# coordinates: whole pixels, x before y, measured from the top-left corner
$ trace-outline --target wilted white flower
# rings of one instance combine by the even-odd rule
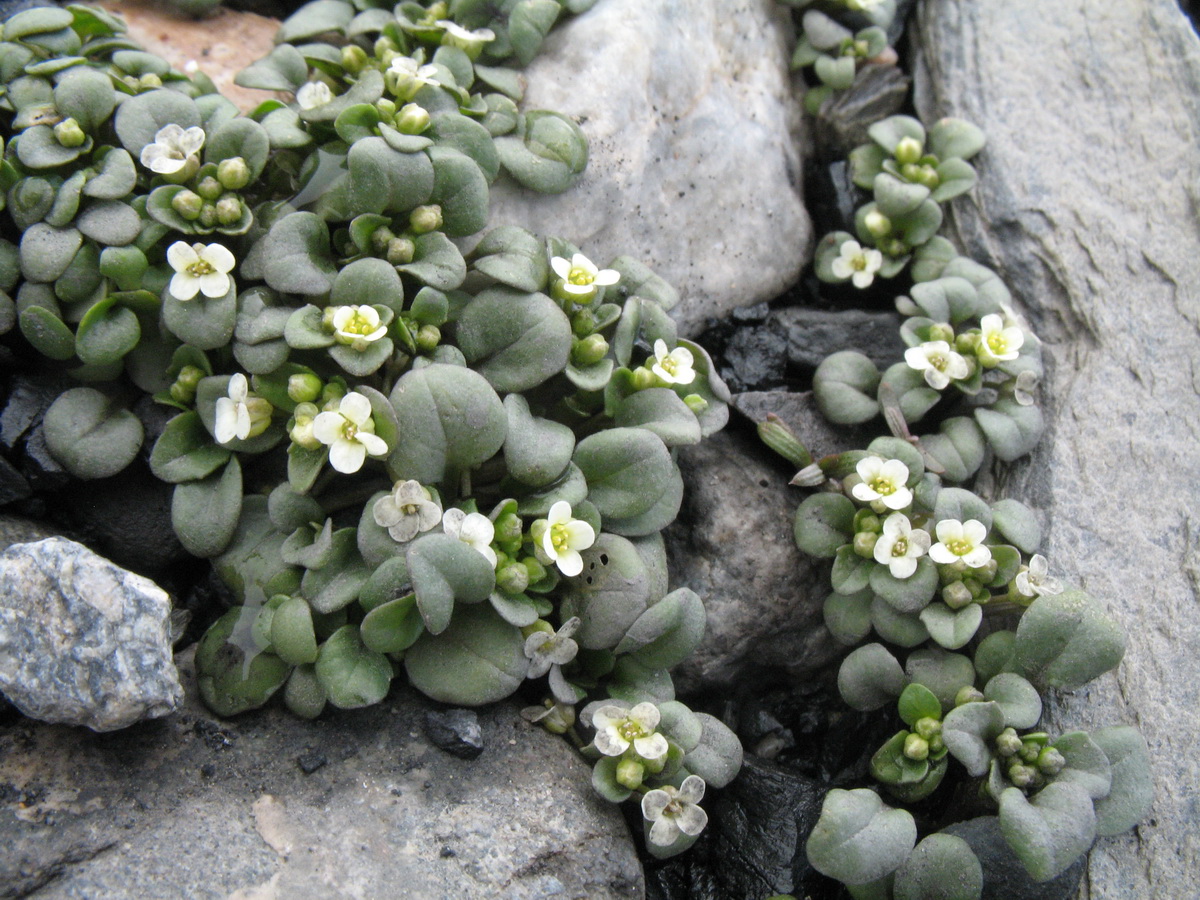
[[[1051,595],[1061,593],[1063,589],[1062,583],[1056,578],[1049,576],[1048,560],[1040,554],[1034,554],[1030,560],[1027,568],[1023,568],[1016,576],[1014,580],[1016,589],[1022,596],[1032,598],[1042,595]]]
[[[982,543],[986,537],[987,529],[980,521],[972,519],[962,522],[952,519],[946,519],[937,523],[935,530],[938,541],[929,550],[929,556],[935,562],[941,564],[951,564],[961,561],[971,568],[977,568],[985,565],[992,559],[990,549]]]
[[[214,435],[218,443],[224,444],[234,439],[244,440],[249,436],[252,425],[250,411],[247,403],[248,391],[248,382],[244,374],[236,373],[230,379],[227,390],[227,396],[217,399],[215,409]]]
[[[682,835],[694,837],[700,834],[707,825],[708,818],[704,810],[698,806],[704,795],[706,784],[700,776],[690,774],[677,789],[669,785],[649,791],[643,796],[641,805],[644,818],[652,824],[649,835],[651,843],[664,847],[672,845]]]
[[[442,520],[442,510],[440,504],[432,500],[430,492],[414,479],[395,483],[392,493],[377,499],[372,511],[376,524],[387,529],[393,539],[401,543],[411,540],[419,533],[430,530]]]
[[[484,44],[495,40],[496,35],[491,29],[485,28],[470,30],[464,28],[451,20],[438,20],[436,24],[444,30],[442,43],[462,49],[471,59],[475,59],[482,50]]]
[[[856,288],[864,289],[872,284],[876,274],[882,267],[883,257],[879,249],[863,248],[857,241],[847,240],[840,245],[839,255],[831,264],[832,273],[839,279],[850,279]]]
[[[693,368],[694,358],[690,351],[683,347],[678,347],[668,352],[666,343],[661,339],[656,339],[654,346],[655,363],[651,366],[651,372],[667,384],[691,384],[695,378],[695,372]]]
[[[891,515],[884,521],[882,531],[874,546],[874,558],[880,564],[887,565],[892,576],[899,579],[909,578],[917,569],[917,561],[930,548],[931,538],[927,532],[921,529],[913,529],[908,518],[904,514],[896,513]]]
[[[298,89],[295,96],[298,105],[304,110],[310,110],[329,103],[334,99],[332,91],[328,84],[322,81],[307,82]]]
[[[190,245],[183,241],[176,241],[167,250],[167,260],[175,271],[167,289],[177,299],[183,301],[192,300],[199,292],[210,298],[220,298],[229,293],[231,281],[230,274],[236,263],[233,253],[220,244],[214,243],[206,245],[198,243]]]
[[[444,532],[466,543],[486,558],[495,567],[497,560],[497,556],[491,545],[495,535],[493,522],[486,516],[477,512],[467,513],[457,507],[445,510],[442,519],[442,524]]]
[[[970,373],[970,368],[966,360],[962,355],[951,349],[947,341],[929,341],[905,351],[905,360],[909,367],[922,372],[926,383],[936,390],[941,390],[948,386],[951,380],[967,378]]]
[[[205,142],[205,131],[196,125],[185,129],[180,125],[172,123],[164,126],[156,133],[154,142],[145,146],[141,151],[140,160],[145,167],[158,174],[170,175],[178,172],[186,166],[192,157],[196,157]]]
[[[664,736],[655,732],[660,720],[660,714],[654,703],[642,702],[628,710],[614,705],[602,706],[593,714],[592,719],[597,732],[593,743],[602,755],[614,757],[623,755],[632,745],[636,754],[644,760],[655,760],[665,755],[669,748]]]
[[[409,101],[424,85],[436,85],[437,67],[433,65],[423,65],[411,57],[399,56],[392,59],[387,74],[388,83],[399,97]]]
[[[991,314],[983,317],[981,321],[981,334],[976,350],[977,357],[984,366],[993,367],[1001,362],[1016,359],[1024,342],[1024,334],[1021,328],[1014,325],[1006,327],[1001,315]]]
[[[565,576],[579,575],[583,567],[582,557],[579,552],[592,546],[595,540],[595,532],[591,525],[584,521],[572,518],[571,505],[565,501],[558,501],[550,507],[547,519],[547,526],[541,538],[541,547],[551,561],[555,563]]]
[[[351,392],[342,397],[337,411],[325,411],[316,416],[312,424],[312,435],[323,444],[330,446],[329,457],[330,463],[336,471],[346,474],[352,474],[360,470],[367,455],[376,456],[386,455],[388,451],[387,443],[375,434],[375,427],[369,399],[360,393]]]
[[[581,624],[580,617],[570,617],[556,632],[534,631],[525,639],[524,654],[531,661],[527,674],[527,678],[538,678],[550,671],[552,666],[562,666],[572,661],[578,653],[578,644],[571,638]]]
[[[856,472],[863,481],[852,488],[852,495],[859,501],[870,503],[880,502],[886,509],[895,510],[906,508],[912,501],[912,493],[906,486],[910,471],[902,461],[894,459],[884,460],[879,457],[871,456],[860,460],[856,466]]]
[[[599,287],[617,284],[621,275],[614,269],[600,269],[583,254],[575,253],[571,260],[556,256],[551,259],[551,269],[563,280],[562,289],[571,294],[591,297]]]

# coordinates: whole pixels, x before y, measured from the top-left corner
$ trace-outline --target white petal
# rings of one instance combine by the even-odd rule
[[[917,565],[916,559],[908,556],[898,558],[894,557],[887,561],[890,573],[894,578],[901,579],[905,579],[911,576],[916,571]]]
[[[907,507],[912,501],[912,492],[906,487],[898,487],[893,493],[882,498],[884,504],[888,509],[898,510]]]
[[[636,705],[629,711],[628,718],[645,730],[652,731],[658,726],[661,718],[660,712],[655,704],[648,702],[643,702]]]
[[[462,526],[467,514],[462,510],[453,506],[443,513],[442,522],[443,531],[448,534],[457,538],[460,537]]]
[[[655,760],[667,755],[669,747],[666,739],[663,735],[656,733],[648,737],[639,737],[634,740],[635,751],[645,760]]]
[[[374,505],[372,511],[373,519],[379,527],[390,528],[398,524],[405,516],[395,501],[391,496],[385,496],[378,499]]]
[[[700,834],[707,825],[708,819],[706,812],[697,805],[691,804],[685,806],[676,818],[676,825],[683,834],[693,837]]]
[[[592,282],[598,286],[608,286],[618,283],[620,278],[620,273],[615,270],[608,269],[604,269],[597,272]]]
[[[183,272],[178,272],[172,278],[168,287],[169,293],[180,301],[187,301],[193,299],[200,290],[200,279]]]
[[[221,244],[213,243],[206,246],[202,257],[220,273],[226,274],[232,271],[236,263],[235,255]]]
[[[655,358],[660,361],[668,356],[668,351],[666,343],[663,339],[656,339],[653,349]]]
[[[382,456],[387,454],[388,450],[388,445],[384,440],[376,435],[369,433],[360,431],[356,436],[356,440],[365,448],[366,452],[372,456]]]
[[[543,646],[555,636],[547,631],[534,631],[528,636],[524,645],[524,653],[527,658],[532,659],[539,655],[539,652]]]
[[[951,380],[949,376],[930,365],[929,367],[924,369],[923,374],[926,383],[932,388],[939,391],[947,387]]]
[[[248,395],[248,382],[245,375],[241,373],[235,373],[230,379],[227,388],[227,395],[234,402],[241,403],[245,401]]]
[[[890,566],[893,561],[893,550],[896,540],[893,536],[889,536],[886,533],[876,540],[873,549],[873,555],[875,560],[880,564]]]
[[[367,397],[356,392],[350,392],[341,399],[339,406],[339,411],[347,420],[360,427],[371,418],[371,404]]]
[[[672,799],[666,791],[661,789],[654,789],[646,793],[642,799],[641,806],[644,819],[653,822],[659,820],[663,812]]]
[[[874,273],[870,271],[862,270],[854,273],[851,278],[853,285],[857,288],[864,289],[870,286],[874,280]]]
[[[932,545],[928,552],[929,557],[936,563],[941,564],[952,564],[958,561],[959,557],[955,556],[945,545],[939,542]]]
[[[442,511],[439,505],[431,501],[423,500],[418,503],[418,531],[426,531],[434,527],[441,519]]]
[[[895,459],[889,459],[882,463],[879,470],[882,476],[896,485],[904,485],[908,479],[910,473],[908,468],[902,461]]]
[[[345,425],[345,418],[338,412],[326,411],[318,414],[314,419],[312,425],[313,436],[323,444],[330,445],[343,438],[342,432]]]
[[[613,728],[605,728],[597,731],[594,741],[596,749],[606,756],[620,756],[629,748],[629,742],[620,737]]]
[[[871,502],[880,498],[880,495],[866,483],[861,482],[854,485],[851,492],[853,497],[862,502]]]
[[[493,523],[487,517],[479,513],[469,513],[465,518],[462,524],[459,535],[460,539],[475,545],[487,545],[491,543],[495,535]]]
[[[606,729],[624,721],[628,713],[628,709],[613,705],[606,705],[596,709],[592,715],[592,724],[598,731]]]
[[[911,555],[923,555],[930,547],[932,542],[929,534],[925,531],[921,529],[913,529],[908,537],[910,548],[917,547],[920,552]]]
[[[893,538],[903,536],[907,536],[911,531],[911,524],[908,518],[901,514],[892,514],[884,521],[882,531],[883,535]]]
[[[200,257],[192,246],[183,241],[175,241],[167,250],[166,254],[168,262],[176,272],[182,273],[189,267],[200,261]]]
[[[569,261],[562,257],[555,256],[551,259],[550,264],[552,269],[558,277],[565,280],[569,276],[571,267]]]
[[[234,402],[225,396],[217,399],[215,408],[214,431],[214,436],[217,442],[223,444],[233,440],[235,436],[236,422],[237,416]]]
[[[972,568],[977,568],[985,565],[991,560],[992,556],[989,548],[981,545],[976,547],[963,558],[966,565]]]
[[[216,299],[225,297],[229,293],[231,280],[227,274],[217,272],[200,276],[197,280],[199,290],[207,297]]]
[[[556,502],[551,506],[547,516],[547,521],[550,526],[569,521],[571,518],[572,507],[568,502],[560,500]]]
[[[573,520],[565,526],[567,533],[567,546],[571,552],[586,549],[592,546],[595,540],[595,532],[591,525],[581,520]]]
[[[842,257],[838,257],[831,262],[831,270],[834,276],[840,279],[846,279],[851,277],[856,272],[849,260]]]
[[[562,574],[568,577],[573,577],[578,575],[582,572],[583,564],[581,555],[576,551],[572,549],[567,549],[560,552],[555,559],[555,562]]]
[[[352,474],[360,470],[365,460],[366,451],[363,445],[356,441],[343,440],[336,440],[330,447],[330,463],[334,469],[344,474]]]
[[[963,536],[973,544],[981,544],[985,539],[987,535],[987,528],[978,520],[971,519],[963,523],[962,530]]]
[[[595,292],[595,286],[591,284],[581,285],[574,284],[569,281],[564,281],[561,288],[568,293],[578,295],[589,295]]]
[[[904,355],[907,365],[911,368],[918,370],[924,370],[930,367],[927,355],[922,347],[913,347],[906,350]]]
[[[205,133],[203,129],[197,126],[193,126],[181,132],[175,143],[180,150],[187,155],[191,155],[195,154],[203,147],[205,140]]]
[[[861,254],[862,250],[860,243],[854,240],[847,240],[842,243],[839,248],[840,257],[849,260]]]
[[[703,799],[706,788],[706,784],[703,778],[697,775],[689,775],[682,783],[678,791],[679,797],[687,803],[694,804],[698,803]]]
[[[670,846],[678,838],[680,831],[672,817],[663,816],[654,822],[650,830],[649,837],[651,843],[660,846]]]
[[[964,536],[963,524],[957,520],[949,519],[945,519],[937,523],[935,530],[937,536],[940,541],[944,543],[955,540],[962,540]]]

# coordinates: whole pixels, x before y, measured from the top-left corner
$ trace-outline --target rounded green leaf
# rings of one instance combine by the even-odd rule
[[[823,415],[835,424],[848,425],[862,424],[879,414],[879,405],[874,396],[880,381],[880,374],[874,363],[862,353],[847,350],[834,353],[821,362],[813,376],[813,391],[814,397]]]
[[[550,271],[546,252],[542,241],[526,230],[515,226],[508,225],[498,227],[488,232],[475,248],[473,255],[472,268],[501,283],[525,292],[541,291],[545,288]]]
[[[631,627],[646,610],[651,601],[651,578],[646,563],[634,544],[622,537],[602,531],[591,548],[581,551],[583,569],[580,575],[567,582],[567,604],[571,615],[578,615],[582,621],[575,638],[581,647],[592,650],[613,648],[623,639]]]
[[[367,613],[361,625],[362,640],[367,647],[380,653],[399,653],[409,648],[426,629],[414,595],[407,594],[376,606]]]
[[[1117,666],[1125,653],[1126,636],[1118,624],[1103,613],[1089,595],[1077,589],[1068,589],[1059,594],[1039,596],[1024,613],[1017,627],[1015,649],[1015,659],[1020,672],[1034,684],[1074,690]]]
[[[942,476],[947,481],[961,483],[970,478],[981,467],[987,448],[983,433],[973,420],[961,416],[944,420],[939,429],[939,433],[922,436],[921,444],[926,453],[943,469]]]
[[[1148,814],[1154,799],[1154,785],[1147,742],[1136,729],[1128,726],[1116,726],[1100,729],[1092,733],[1091,738],[1104,752],[1109,762],[1112,776],[1111,789],[1106,797],[1093,801],[1097,820],[1097,833],[1102,836],[1114,835],[1133,827]]]
[[[942,713],[941,703],[936,695],[926,687],[918,683],[912,683],[907,685],[901,694],[898,703],[898,711],[901,718],[910,727],[915,726],[918,720],[925,718],[941,719]]]
[[[1094,800],[1102,799],[1109,794],[1112,784],[1112,771],[1106,754],[1087,732],[1080,731],[1063,734],[1050,745],[1062,755],[1066,763],[1063,769],[1055,776],[1054,783],[1072,783],[1078,785]]]
[[[202,701],[220,716],[230,716],[262,706],[283,685],[291,668],[273,653],[266,652],[255,636],[254,626],[262,606],[242,606],[231,609],[212,625],[201,640],[196,651],[197,684]]]
[[[929,633],[918,614],[914,613],[902,613],[881,598],[875,596],[869,608],[871,625],[879,637],[888,643],[907,648],[915,647],[929,641]]]
[[[1008,788],[1002,793],[999,803],[1000,826],[1006,841],[1036,881],[1048,881],[1063,872],[1090,847],[1095,837],[1095,817],[1092,800],[1084,789],[1075,784],[1054,782],[1029,799],[1017,788]]]
[[[917,832],[915,822],[907,811],[893,809],[885,805],[876,793],[866,789],[845,790],[833,789],[826,796],[819,819],[805,846],[809,863],[821,873],[850,885],[864,884],[883,878],[897,869],[908,857],[916,842]]]
[[[301,665],[317,662],[319,650],[313,623],[312,611],[307,601],[302,597],[289,597],[276,608],[272,617],[270,633],[272,649],[286,662],[292,665]]]
[[[617,654],[630,654],[645,666],[653,668],[671,669],[686,659],[695,651],[703,637],[706,621],[704,606],[698,595],[685,586],[668,594],[644,612],[630,627],[615,649]]]
[[[614,417],[617,427],[638,427],[643,428],[658,436],[668,447],[674,447],[699,443],[702,437],[700,424],[695,415],[674,390],[663,388],[653,388],[637,392],[624,399],[617,407]]]
[[[993,519],[992,511],[986,502],[970,491],[961,488],[947,487],[939,491],[934,509],[934,518],[938,521],[951,519],[963,522],[973,519],[981,522],[986,529],[991,530]]]
[[[822,558],[832,558],[840,548],[853,538],[853,520],[856,508],[850,499],[841,494],[819,493],[806,498],[797,509],[793,526],[793,537],[799,549],[810,555]]]
[[[394,213],[405,212],[431,200],[435,186],[435,170],[429,156],[424,153],[402,153],[392,149],[382,137],[370,137],[356,141],[351,146],[346,158],[349,176],[348,187],[348,200],[355,213]]]
[[[21,309],[17,318],[21,332],[33,347],[43,355],[51,359],[60,360],[72,359],[75,355],[75,335],[57,314],[41,306],[33,305]]]
[[[572,339],[570,322],[556,303],[542,293],[524,293],[505,287],[495,287],[480,292],[465,308],[459,318],[457,328],[458,344],[470,364],[486,378],[499,393],[524,391],[537,386],[564,369],[569,359]]]
[[[110,296],[94,305],[81,320],[76,333],[76,354],[85,364],[103,364],[117,362],[136,346],[141,336],[141,329],[137,315],[127,307],[117,304],[115,298]]]
[[[201,125],[201,116],[194,101],[181,92],[164,89],[157,89],[125,98],[118,108],[113,121],[117,135],[123,146],[135,159],[139,159],[143,149],[154,142],[157,132],[168,124],[175,124],[185,129]]]
[[[938,602],[930,605],[921,611],[920,617],[935,642],[947,649],[954,650],[965,646],[975,634],[982,622],[983,610],[978,604],[972,603],[958,610],[953,610],[944,603]]]
[[[981,863],[965,840],[958,837],[941,833],[930,835],[923,839],[897,871],[893,888],[895,900],[980,900],[983,890],[983,875]]]
[[[1032,451],[1037,444],[1044,429],[1044,422],[1041,410],[1037,405],[1023,406],[1011,398],[1001,398],[989,408],[979,407],[974,412],[975,418],[998,458],[1006,462],[1010,462]]]
[[[1042,708],[1041,698],[1036,689],[1025,679],[1014,673],[1001,673],[996,675],[987,682],[984,691],[985,698],[998,703],[1004,715],[1006,726],[1024,730],[1033,728],[1041,718]]]
[[[846,595],[834,592],[827,597],[823,605],[823,614],[825,625],[840,643],[850,646],[857,644],[869,634],[872,626],[871,609],[873,593],[868,589]]]
[[[545,193],[561,193],[573,185],[586,167],[588,155],[587,140],[577,124],[558,113],[546,111],[531,111],[520,116],[516,133],[497,138],[495,142],[501,165],[523,186]]]
[[[975,651],[975,665],[981,682],[985,684],[1000,673],[1015,671],[1015,633],[1008,630],[995,631],[983,639]]]
[[[703,778],[708,785],[715,788],[722,788],[728,785],[740,770],[743,759],[743,750],[737,736],[720,720],[706,713],[695,713],[701,725],[701,734],[696,746],[686,753],[682,764],[687,770]]]
[[[315,665],[315,673],[331,704],[340,708],[351,709],[376,704],[386,696],[393,673],[390,661],[382,654],[368,649],[361,640],[357,625],[345,625],[333,633],[321,647]]]
[[[215,443],[197,412],[187,411],[170,419],[151,452],[149,461],[152,472],[161,480],[171,483],[177,483],[204,478],[224,464],[231,454],[229,450]]]
[[[901,694],[908,680],[895,657],[881,644],[874,643],[860,647],[847,656],[840,667],[838,675],[838,689],[843,699],[851,706],[860,711],[869,711],[886,705]]]
[[[974,777],[981,777],[987,772],[992,756],[991,744],[1004,728],[1004,714],[999,704],[991,701],[965,703],[949,711],[944,718],[942,736],[948,750],[967,770]]]
[[[135,458],[143,440],[143,427],[135,414],[116,405],[110,398],[93,388],[81,387],[68,390],[59,396],[46,412],[43,422],[43,430],[47,446],[56,460],[74,476],[84,479],[104,478],[120,472]]]
[[[442,534],[428,534],[412,542],[407,549],[406,563],[418,607],[430,634],[441,634],[450,622],[456,603],[475,604],[487,599],[495,587],[495,572],[492,563],[474,548],[450,535]]]
[[[660,529],[673,520],[682,499],[682,481],[679,471],[666,447],[656,435],[639,428],[613,428],[589,436],[577,444],[572,460],[583,474],[588,486],[588,498],[596,507],[608,528],[631,535],[642,535]],[[615,520],[630,522],[652,511],[664,519],[658,527],[645,530],[634,528],[619,528]],[[669,508],[660,510],[661,501],[666,501]]]
[[[233,538],[241,512],[243,493],[242,472],[236,456],[231,456],[221,474],[214,474],[203,479],[177,484],[172,495],[171,514],[172,525],[184,548],[194,555],[203,558],[210,558],[223,552]]]
[[[440,635],[423,634],[405,654],[404,665],[413,686],[433,699],[456,705],[476,706],[497,701],[512,694],[524,680],[529,662],[524,653],[524,641],[519,630],[501,619],[488,603],[456,607],[450,626]]]
[[[574,433],[566,425],[531,415],[527,400],[520,394],[509,394],[503,400],[507,418],[507,431],[503,449],[505,463],[510,475],[522,483],[535,487],[542,487],[554,481],[566,470],[575,447]]]
[[[1027,555],[1035,553],[1041,545],[1042,531],[1037,515],[1030,507],[1012,498],[1007,498],[992,504],[994,529],[1007,540]]]
[[[870,586],[875,593],[899,612],[908,613],[917,613],[929,608],[939,585],[937,566],[926,555],[917,560],[917,567],[914,573],[907,578],[901,579],[893,576],[887,567],[879,565],[872,567],[870,574]]]

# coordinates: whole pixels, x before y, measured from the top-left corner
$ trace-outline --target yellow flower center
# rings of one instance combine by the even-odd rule
[[[215,273],[216,271],[215,267],[205,259],[202,258],[186,267],[187,273],[193,277],[200,277]]]
[[[570,534],[566,523],[558,523],[550,527],[550,535],[551,543],[557,552],[562,552],[569,549]]]
[[[870,481],[870,487],[879,494],[885,496],[893,494],[896,490],[895,484],[890,479],[880,476]]]
[[[359,427],[349,420],[345,420],[345,423],[342,428],[342,433],[344,438],[351,441],[355,440],[359,430]]]
[[[369,335],[375,330],[376,326],[371,322],[369,318],[359,313],[355,313],[347,322],[343,327],[343,331],[347,333],[359,335]]]
[[[866,255],[861,253],[852,257],[849,262],[852,268],[857,271],[864,271],[868,268],[868,263]]]
[[[678,362],[669,355],[662,358],[659,362],[660,367],[673,377],[677,372],[678,366]]]
[[[897,539],[893,545],[891,553],[893,557],[903,557],[907,555],[908,545],[908,540],[902,537]]]
[[[992,333],[987,340],[987,345],[994,354],[999,355],[1008,352],[1008,343],[1000,333]]]
[[[929,354],[927,358],[930,366],[943,373],[949,363],[949,358],[945,355],[938,352],[933,354]]]
[[[953,555],[960,556],[964,556],[970,553],[974,549],[972,543],[965,539],[955,539],[944,543]]]
[[[577,286],[585,286],[592,285],[594,281],[594,277],[592,273],[586,269],[581,267],[572,267],[568,274],[568,282]]]
[[[619,734],[626,740],[631,742],[637,738],[643,737],[646,733],[644,729],[633,721],[626,719],[618,728]]]

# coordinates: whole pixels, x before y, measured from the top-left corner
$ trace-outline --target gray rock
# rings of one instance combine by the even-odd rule
[[[793,35],[788,10],[773,0],[713,0],[704,4],[645,3],[638,0],[607,0],[553,31],[540,54],[526,70],[529,84],[523,108],[555,110],[578,119],[590,143],[590,161],[580,183],[563,195],[545,196],[499,181],[492,189],[492,225],[517,224],[574,242],[600,265],[621,254],[638,257],[678,289],[684,299],[676,311],[682,335],[695,335],[709,317],[721,318],[733,308],[772,299],[793,283],[811,253],[812,228],[801,197],[800,135],[803,115],[787,75]]]
[[[676,521],[664,533],[673,587],[688,586],[703,598],[707,614],[707,632],[697,652],[672,672],[681,694],[732,690],[739,679],[769,668],[793,676],[812,671],[831,661],[841,651],[823,624],[822,605],[825,594],[813,589],[820,564],[802,555],[793,543],[788,523],[793,516],[800,492],[786,485],[792,474],[784,461],[774,466],[765,447],[753,445],[756,439],[727,430],[698,445],[681,449],[679,459],[685,482],[684,504]]]
[[[446,752],[463,759],[475,759],[484,751],[484,744],[482,731],[476,711],[465,709],[452,709],[448,710],[434,710],[427,713],[424,722],[426,735],[434,745]]]
[[[1010,474],[1006,493],[1046,510],[1051,524],[1045,552],[1056,575],[1085,586],[1128,631],[1129,646],[1121,668],[1051,709],[1054,730],[1124,723],[1137,724],[1149,742],[1158,789],[1155,807],[1137,831],[1098,842],[1088,864],[1083,895],[1108,900],[1195,897],[1200,860],[1200,832],[1196,828],[1196,787],[1200,782],[1200,706],[1197,690],[1200,649],[1200,551],[1196,485],[1200,483],[1200,235],[1195,226],[1194,186],[1200,182],[1200,93],[1200,41],[1174,0],[1121,0],[1098,7],[1084,0],[1063,0],[1050,15],[1038,0],[970,4],[935,0],[920,5],[918,107],[926,120],[951,113],[972,120],[988,132],[989,144],[978,159],[979,186],[970,198],[955,200],[951,234],[971,255],[1003,276],[1047,343],[1052,366],[1041,400],[1047,404],[1048,435],[1033,457]]]
[[[720,367],[720,374],[730,389],[735,392],[776,387],[784,383],[788,358],[788,345],[786,329],[776,322],[769,320],[765,322],[737,328],[726,345],[723,356],[726,363]]]
[[[868,128],[877,121],[900,112],[907,99],[911,80],[900,67],[893,65],[870,65],[863,68],[850,88],[836,93],[821,107],[814,130],[820,152],[824,158],[843,158],[856,147],[869,142]]]
[[[737,394],[733,398],[733,407],[754,425],[764,421],[768,414],[775,414],[796,436],[814,458],[819,459],[823,456],[864,447],[872,437],[861,429],[854,429],[831,426],[820,413],[811,392],[760,391]],[[793,508],[805,495],[790,488]]]
[[[882,370],[903,358],[905,346],[899,334],[901,320],[898,314],[889,312],[873,312],[851,309],[833,312],[800,307],[791,307],[772,312],[772,319],[786,328],[788,344],[788,359],[792,364],[814,369],[831,353],[837,350],[853,349],[865,354]]]
[[[1077,861],[1064,872],[1047,882],[1035,882],[1005,840],[1001,831],[998,817],[984,816],[951,825],[943,831],[965,840],[980,861],[985,878],[981,900],[1068,900],[1076,894],[1084,871],[1083,859]]]
[[[61,532],[49,526],[24,517],[8,514],[0,514],[0,550],[6,549],[14,544],[29,543],[56,536],[63,536]]]
[[[215,721],[194,696],[194,677],[188,674],[189,697],[178,715],[107,736],[25,721],[0,731],[0,783],[21,787],[0,792],[0,898],[33,893],[46,900],[91,897],[119,900],[217,898],[315,900],[384,897],[538,900],[549,897],[610,899],[643,897],[642,873],[621,813],[592,792],[588,766],[565,741],[525,723],[511,702],[479,711],[488,750],[476,761],[459,760],[433,747],[422,736],[424,715],[433,705],[405,688],[369,710],[335,711],[309,723],[273,707],[233,721]],[[327,760],[306,774],[296,760],[308,756]],[[189,654],[181,654],[180,666],[190,668]]]
[[[26,715],[48,722],[86,726],[100,732],[121,729],[143,719],[159,717],[173,711],[183,695],[171,653],[168,595],[149,580],[122,569],[73,541],[53,537],[33,543],[12,545],[0,555],[0,690]]]

